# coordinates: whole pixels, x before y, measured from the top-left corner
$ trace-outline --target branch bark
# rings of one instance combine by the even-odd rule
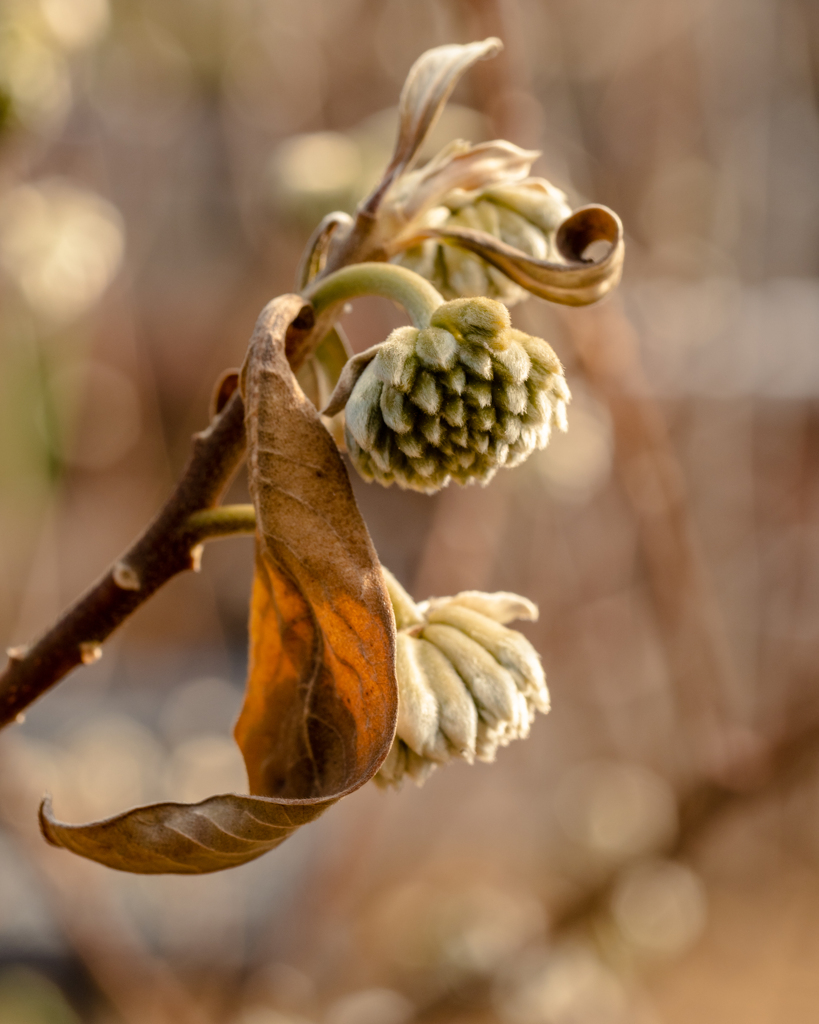
[[[30,704],[80,664],[94,662],[100,655],[100,645],[145,601],[176,574],[199,567],[199,545],[208,537],[237,531],[225,528],[223,517],[203,516],[204,510],[215,509],[245,455],[245,407],[237,389],[206,429],[193,436],[191,457],[172,495],[147,529],[110,569],[32,645],[9,650],[9,663],[0,677],[0,728],[10,723]],[[286,349],[291,366],[305,355],[304,339],[312,333],[314,319],[311,307],[297,294],[276,297],[261,313],[250,344],[261,333],[286,333]]]

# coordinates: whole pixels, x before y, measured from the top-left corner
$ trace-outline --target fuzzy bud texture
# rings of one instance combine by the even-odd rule
[[[517,465],[548,442],[552,424],[566,430],[566,406],[570,396],[559,360],[547,342],[511,328],[507,307],[489,298],[474,298],[445,302],[435,311],[428,328],[401,327],[392,332],[356,382],[346,406],[346,443],[353,463],[363,478],[433,494],[454,479],[462,484],[489,481],[500,467]]]
[[[398,784],[406,774],[420,785],[436,766],[455,758],[493,762],[498,748],[527,735],[537,711],[549,711],[549,697],[539,656],[527,639],[504,624],[517,618],[537,619],[537,607],[517,594],[469,592],[416,604],[388,571],[383,569],[398,626],[396,670],[399,694],[399,714],[395,741],[375,780],[381,785]]]
[[[455,189],[443,200],[443,204],[426,213],[425,220],[428,226],[445,229],[450,227],[471,229],[486,233],[538,260],[560,260],[553,241],[561,222],[571,214],[564,193],[542,178],[530,178],[520,182],[514,182],[471,192]],[[399,259],[401,263],[430,280],[445,298],[484,295],[497,299],[510,306],[527,298],[529,293],[476,254],[430,239],[404,252]]]

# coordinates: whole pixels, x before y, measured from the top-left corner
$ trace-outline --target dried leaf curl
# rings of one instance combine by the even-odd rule
[[[535,259],[486,232],[459,227],[425,228],[418,232],[409,244],[416,244],[425,238],[434,238],[474,253],[505,274],[514,282],[539,297],[567,305],[580,306],[596,302],[616,286],[621,276],[624,253],[624,240],[622,223],[616,213],[605,206],[589,205],[578,209],[561,223],[556,236],[556,246],[565,263]],[[609,247],[605,254],[596,259],[586,259],[584,254],[591,244],[604,241]]]

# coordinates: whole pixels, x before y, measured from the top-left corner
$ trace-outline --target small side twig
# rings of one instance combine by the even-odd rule
[[[98,660],[101,644],[142,604],[164,584],[180,572],[198,568],[200,544],[206,539],[242,531],[236,524],[243,521],[247,529],[247,515],[214,515],[215,508],[243,459],[245,447],[244,404],[237,390],[208,428],[194,436],[191,456],[182,477],[162,510],[130,549],[34,644],[9,650],[9,663],[0,677],[0,727],[9,724],[31,703],[80,664]],[[256,331],[287,332],[287,351],[302,352],[301,337],[309,333],[313,325],[312,310],[299,295],[284,295],[269,304],[260,317]]]
[[[255,507],[251,504],[237,504],[199,511],[189,516],[184,527],[185,532],[190,535],[192,543],[199,544],[205,541],[239,534],[254,533],[256,526]]]

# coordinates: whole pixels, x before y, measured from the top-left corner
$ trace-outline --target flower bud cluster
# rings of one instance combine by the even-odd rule
[[[381,785],[398,784],[406,774],[420,785],[436,766],[455,758],[493,762],[498,748],[528,735],[536,711],[549,711],[549,697],[539,656],[527,639],[504,624],[518,618],[537,619],[537,606],[517,595],[506,593],[489,594],[471,591],[416,604],[388,571],[383,569],[398,626],[396,670],[399,695],[399,714],[395,741],[375,780]]]
[[[478,480],[486,484],[501,466],[514,467],[548,443],[552,422],[566,430],[566,404],[570,398],[560,362],[547,342],[511,328],[506,306],[488,298],[458,299],[438,306],[427,328],[400,327],[383,343],[356,382],[346,406],[346,443],[353,463],[364,478],[432,494],[454,479],[463,484]]]
[[[554,241],[558,227],[571,213],[564,193],[542,178],[529,178],[523,181],[509,183],[469,192],[456,188],[444,198],[443,204],[425,213],[425,226],[444,229],[452,227],[476,230],[497,238],[528,256],[540,260],[562,260],[556,251]],[[510,306],[528,297],[529,293],[478,255],[433,239],[429,239],[401,254],[399,262],[432,282],[445,298],[483,295],[495,298]]]

